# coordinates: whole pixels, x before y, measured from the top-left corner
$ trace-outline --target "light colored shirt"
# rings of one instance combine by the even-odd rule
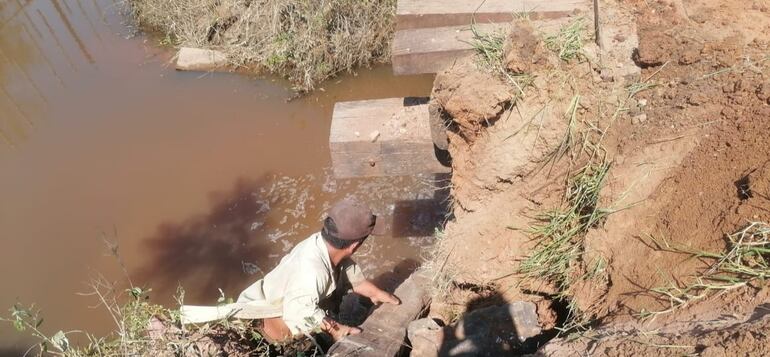
[[[320,324],[326,314],[318,305],[320,301],[331,296],[339,283],[345,278],[353,287],[365,279],[359,267],[350,259],[343,260],[336,272],[331,263],[327,246],[320,233],[315,233],[295,246],[288,255],[284,256],[278,265],[263,278],[245,289],[240,295],[236,303],[212,307],[194,306],[184,305],[181,310],[183,323],[198,323],[232,317],[247,319],[281,317],[293,334],[310,332]]]

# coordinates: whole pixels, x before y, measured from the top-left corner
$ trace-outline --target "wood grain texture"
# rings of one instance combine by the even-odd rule
[[[429,289],[431,281],[424,272],[418,271],[401,284],[394,293],[401,299],[402,305],[383,304],[374,311],[361,326],[362,333],[354,336],[349,336],[334,344],[326,354],[331,357],[345,357],[349,356],[370,357],[388,357],[399,356],[406,347],[405,341],[407,332],[407,327],[410,322],[422,316],[430,301]]]
[[[392,46],[392,61],[394,74],[401,75],[432,73],[436,73],[450,66],[459,59],[474,54],[473,41],[474,35],[469,26],[451,26],[446,27],[415,29],[397,31]],[[554,32],[573,18],[563,17],[561,18],[532,21],[533,27],[540,32]],[[480,33],[498,32],[502,35],[507,34],[510,28],[510,23],[475,24],[476,31]]]
[[[430,130],[427,98],[392,98],[351,102],[340,102],[335,105],[329,141],[333,170],[336,177],[400,176],[422,173],[442,173],[449,172],[449,168],[441,165],[436,157]]]
[[[591,0],[399,0],[397,8],[397,30],[423,28],[468,25],[472,23],[509,22],[516,16],[525,14],[532,19],[539,19],[556,18],[579,12],[587,12],[591,7]]]

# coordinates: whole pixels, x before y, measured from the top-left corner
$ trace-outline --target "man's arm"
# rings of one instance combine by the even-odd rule
[[[271,322],[274,326],[278,336],[277,340],[282,340],[294,336],[312,332],[317,328],[331,335],[335,341],[347,335],[360,333],[360,329],[341,324],[330,318],[326,314],[318,305],[323,293],[327,289],[330,277],[323,273],[323,269],[309,264],[297,267],[294,274],[288,282],[286,292],[283,301],[283,314],[281,318]]]
[[[280,318],[263,319],[263,330],[269,339],[273,342],[282,342],[290,339],[294,336],[286,323]],[[323,331],[331,335],[334,341],[337,341],[342,338],[349,335],[355,335],[361,332],[360,328],[353,327],[338,323],[338,322],[328,317],[324,317],[318,327]]]
[[[353,291],[358,294],[364,296],[368,298],[375,304],[384,303],[388,303],[398,305],[401,303],[400,299],[394,295],[387,292],[379,288],[370,281],[368,280],[364,280],[360,282],[353,286]]]

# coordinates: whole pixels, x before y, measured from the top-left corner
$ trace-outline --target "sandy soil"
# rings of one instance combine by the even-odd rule
[[[634,355],[651,353],[651,348],[663,354],[700,353],[704,355],[737,355],[766,348],[767,318],[757,316],[759,306],[769,300],[766,284],[755,284],[701,300],[654,319],[639,320],[639,312],[664,310],[669,302],[649,290],[675,282],[683,285],[708,268],[707,262],[683,254],[661,251],[649,237],[661,238],[693,249],[718,252],[726,248],[725,237],[752,221],[770,222],[770,75],[767,71],[768,41],[770,37],[770,5],[763,1],[696,0],[682,1],[637,1],[605,4],[612,12],[626,14],[606,21],[619,28],[634,20],[637,34],[618,34],[602,39],[606,47],[621,48],[638,34],[638,48],[627,56],[605,56],[604,62],[552,67],[549,63],[534,69],[538,76],[535,88],[511,109],[487,111],[483,121],[464,119],[462,114],[506,104],[500,95],[485,95],[493,88],[487,75],[469,73],[467,68],[455,68],[437,77],[434,99],[444,104],[453,98],[452,116],[459,119],[461,129],[448,132],[454,171],[452,183],[456,219],[448,225],[436,256],[452,282],[432,308],[432,314],[449,322],[465,310],[503,301],[527,300],[538,303],[541,322],[546,330],[557,323],[553,285],[516,275],[519,263],[538,244],[525,232],[537,212],[557,206],[562,198],[565,174],[570,168],[565,159],[542,170],[542,161],[558,142],[565,129],[564,112],[571,97],[580,92],[580,118],[607,126],[604,142],[612,166],[608,183],[602,194],[601,205],[617,210],[600,226],[588,232],[578,271],[600,258],[607,263],[602,279],[580,280],[569,291],[572,301],[592,318],[594,327],[604,332],[590,345],[583,338],[571,343],[561,341],[547,353],[557,355],[567,350],[603,355]],[[627,95],[626,86],[645,82],[649,87],[624,104],[617,118],[608,123],[610,114]],[[607,76],[607,65],[621,69],[627,62],[642,69],[639,76]],[[662,333],[639,343],[639,331],[664,331],[674,325],[682,334]],[[705,321],[719,321],[723,326],[694,331]],[[453,93],[477,93],[464,102],[458,102]],[[670,348],[661,350],[660,345],[687,345],[687,349]]]

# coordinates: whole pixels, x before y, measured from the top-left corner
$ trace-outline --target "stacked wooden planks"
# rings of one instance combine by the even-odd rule
[[[535,26],[545,31],[560,25],[573,15],[590,15],[592,0],[399,0],[396,15],[397,29],[392,47],[393,72],[398,75],[428,73],[435,73],[452,64],[456,59],[473,54],[471,25],[475,24],[479,32],[504,31],[516,16],[525,16],[533,20]]]
[[[390,98],[384,99],[336,103],[334,110],[330,135],[330,148],[334,174],[339,178],[378,176],[399,176],[423,173],[437,173],[448,172],[449,168],[440,164],[436,157],[430,131],[427,98]]]

